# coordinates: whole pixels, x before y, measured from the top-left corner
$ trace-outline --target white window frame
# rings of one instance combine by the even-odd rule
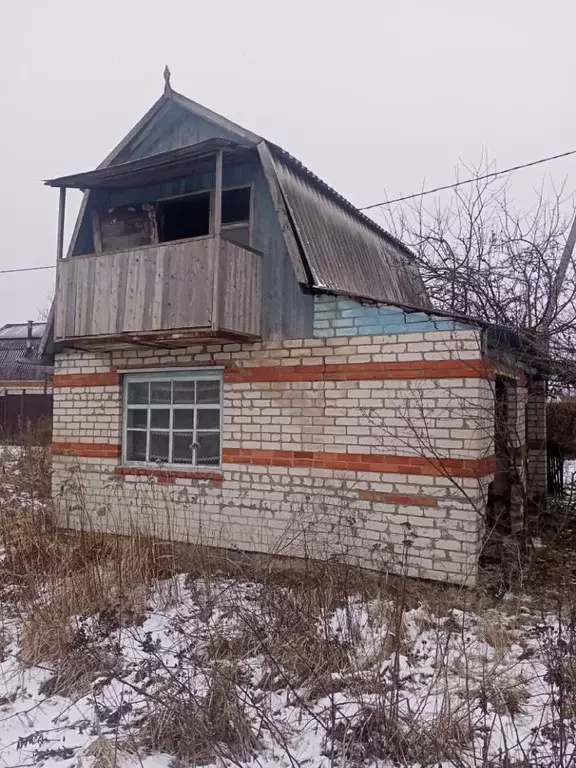
[[[220,470],[222,465],[223,419],[223,368],[175,370],[155,372],[124,373],[123,378],[122,441],[122,463],[127,466],[155,468],[164,467],[182,470],[192,470],[203,471]],[[191,410],[198,411],[207,409],[213,410],[218,409],[220,415],[218,429],[199,430],[209,432],[219,432],[219,455],[217,464],[197,464],[196,447],[193,451],[194,459],[192,463],[174,462],[159,463],[152,461],[139,461],[128,458],[128,431],[146,431],[146,453],[149,457],[151,432],[169,433],[169,456],[172,456],[174,432],[189,430],[173,430],[173,413],[178,410]],[[128,404],[128,384],[133,382],[148,383],[165,382],[169,381],[219,381],[219,399],[217,403],[198,404],[194,403],[176,404],[172,403],[144,404]],[[130,410],[147,410],[147,429],[132,430],[128,426],[128,414]],[[169,425],[167,429],[152,429],[149,413],[154,410],[166,410],[170,411]],[[195,443],[197,435],[197,419],[195,414],[192,434]]]

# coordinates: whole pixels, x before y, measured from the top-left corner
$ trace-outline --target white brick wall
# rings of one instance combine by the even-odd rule
[[[409,570],[412,575],[471,584],[475,581],[487,479],[457,478],[389,471],[384,472],[226,463],[218,482],[178,476],[172,485],[159,484],[155,478],[115,474],[119,459],[54,456],[54,491],[61,504],[63,524],[128,532],[133,523],[164,536],[222,546],[292,555],[335,556],[370,567],[398,570],[407,537]],[[304,371],[309,366],[430,363],[480,361],[479,333],[467,330],[299,340],[266,343],[197,346],[176,350],[125,349],[110,354],[79,353],[57,354],[56,375],[95,374],[152,366],[165,367],[215,363],[233,367],[232,372],[271,367],[270,381],[224,380],[223,449],[423,457],[478,461],[490,455],[492,448],[493,411],[490,383],[477,378],[394,378],[335,380],[322,376],[318,380],[274,381],[274,368]],[[119,386],[55,387],[54,442],[118,445],[121,439],[121,392]]]

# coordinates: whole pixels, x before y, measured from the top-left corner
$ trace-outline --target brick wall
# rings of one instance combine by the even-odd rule
[[[545,380],[533,380],[529,385],[526,412],[527,464],[528,502],[534,512],[543,509],[546,503],[547,483],[547,458],[546,385]]]
[[[314,297],[314,335],[318,338],[360,336],[374,334],[399,334],[423,332],[469,330],[469,325],[457,322],[453,319],[418,311],[408,311],[398,307],[353,299],[347,297],[328,294],[319,294]]]
[[[103,354],[76,352],[57,354],[54,384],[54,490],[65,526],[127,531],[135,524],[161,535],[213,545],[294,556],[334,557],[374,568],[399,570],[406,555],[410,575],[469,584],[475,583],[487,484],[492,476],[493,405],[491,371],[481,359],[479,332],[470,329],[295,340],[262,344],[197,346],[178,350],[129,349]],[[223,465],[220,471],[195,472],[125,468],[120,467],[122,373],[145,368],[182,368],[215,364],[224,367]]]

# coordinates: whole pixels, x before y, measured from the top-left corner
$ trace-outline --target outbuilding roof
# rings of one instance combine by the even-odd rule
[[[45,323],[33,323],[29,328],[28,323],[22,324],[7,324],[0,328],[0,378],[1,382],[12,381],[43,381],[52,375],[52,367],[35,364],[37,352],[45,329]]]

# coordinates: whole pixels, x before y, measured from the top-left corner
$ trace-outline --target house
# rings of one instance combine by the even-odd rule
[[[474,585],[486,529],[486,509],[506,514],[510,528],[521,527],[527,487],[532,498],[545,491],[544,382],[513,332],[478,321],[439,313],[430,305],[411,252],[281,148],[174,91],[168,81],[161,97],[97,169],[46,181],[60,190],[57,286],[52,318],[42,348],[55,354],[53,476],[62,525],[128,533],[137,526],[163,537],[232,549],[297,557],[338,558],[363,566]],[[66,189],[85,191],[67,256],[63,252]]]
[[[48,424],[51,419],[52,399],[51,392],[52,366],[37,365],[36,357],[45,329],[45,323],[30,322],[21,324],[7,324],[0,328],[0,431],[3,438],[15,439],[24,431]]]

